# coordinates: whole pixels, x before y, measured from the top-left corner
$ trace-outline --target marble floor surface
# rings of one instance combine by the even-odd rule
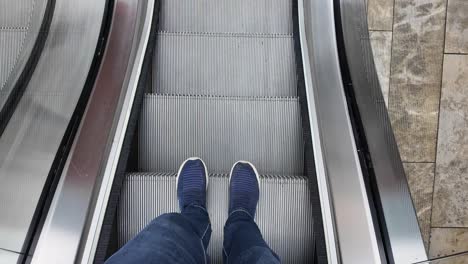
[[[446,260],[440,260],[436,263],[468,263],[468,255],[461,254],[468,251],[468,0],[367,0],[369,32],[376,66],[386,104],[405,170],[426,248],[430,258],[439,258],[452,255],[457,256]]]

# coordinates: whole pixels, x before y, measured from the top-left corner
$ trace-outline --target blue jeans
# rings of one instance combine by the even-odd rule
[[[207,254],[207,249],[211,235],[211,226],[208,214],[204,208],[196,206],[188,206],[180,213],[163,214],[155,219],[136,236],[106,261],[107,264],[140,263],[210,263]],[[259,229],[251,216],[246,211],[238,210],[230,214],[224,228],[224,242],[223,249],[224,263],[280,263],[279,258],[269,247],[263,239]]]

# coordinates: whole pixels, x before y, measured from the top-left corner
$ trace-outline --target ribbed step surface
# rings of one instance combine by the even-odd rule
[[[312,257],[314,245],[312,229],[313,225],[312,214],[309,202],[310,195],[307,185],[307,179],[303,177],[287,177],[269,176],[262,178],[260,186],[260,199],[257,211],[256,220],[264,238],[276,253],[281,257],[282,263],[312,263]],[[178,211],[176,193],[175,174],[129,174],[124,183],[117,220],[118,230],[118,240],[119,246],[123,246],[126,242],[132,238],[154,218],[164,213]],[[220,175],[211,175],[209,182],[207,205],[211,220],[213,230],[209,248],[212,263],[222,263],[223,226],[227,218],[228,206],[228,177]]]
[[[199,0],[163,0],[161,4],[161,14],[159,22],[160,29],[165,31],[182,32],[227,32],[236,33],[240,32],[249,33],[292,34],[292,1],[288,0]]]
[[[233,163],[239,160],[248,160],[254,163],[261,174],[288,175],[303,175],[303,142],[299,104],[297,98],[237,98],[221,97],[145,95],[139,131],[139,163],[140,171],[176,172],[180,164],[187,158],[191,156],[197,156],[203,159],[212,173],[228,173]]]
[[[21,30],[26,32],[31,22],[31,15],[35,7],[36,8],[41,7],[42,0],[2,0],[0,3],[0,29],[6,29],[12,31],[17,31]]]
[[[0,61],[1,65],[0,70],[0,91],[2,90],[13,69],[17,63],[18,58],[20,53],[23,49],[22,45],[24,41],[26,34],[25,29],[24,31],[10,30],[2,30],[0,25]],[[2,94],[2,96],[8,96],[3,94]]]
[[[0,108],[3,107],[3,104],[13,86],[16,79],[22,72],[25,61],[29,56],[31,51],[32,45],[36,38],[37,34],[34,24],[42,24],[42,13],[46,0],[0,0],[0,91],[2,92],[0,100]]]
[[[154,83],[153,92],[166,94],[205,95],[240,96],[295,96],[297,87],[296,69],[292,35],[272,35],[268,36],[229,34],[191,34],[159,33],[154,65]]]

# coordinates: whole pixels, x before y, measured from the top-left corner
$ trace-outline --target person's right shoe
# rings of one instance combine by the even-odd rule
[[[253,219],[255,216],[256,210],[259,199],[259,175],[256,169],[250,162],[244,161],[237,161],[233,166],[230,173],[229,180],[229,215],[235,211],[244,211],[250,215]]]
[[[205,163],[201,159],[196,157],[192,157],[183,162],[179,169],[176,180],[177,193],[177,197],[179,202],[179,206],[180,212],[189,205],[202,207],[206,209],[206,202],[208,182],[208,174],[207,169]]]

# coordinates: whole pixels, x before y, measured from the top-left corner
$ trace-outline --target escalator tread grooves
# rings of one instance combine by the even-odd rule
[[[309,224],[313,221],[312,210],[310,206],[303,207],[310,199],[310,194],[307,182],[307,178],[301,175],[262,175],[260,181],[260,192],[264,194],[260,196],[255,220],[264,238],[272,249],[278,254],[284,263],[311,263],[313,259],[312,243],[313,237],[313,226]],[[140,231],[155,217],[163,213],[178,211],[178,205],[176,197],[176,173],[152,172],[148,173],[138,172],[128,174],[124,183],[120,205],[117,218],[118,244],[122,246]],[[223,228],[228,215],[228,187],[229,178],[228,174],[216,174],[210,174],[207,198],[207,209],[211,218],[212,233],[208,250],[212,263],[222,263]]]
[[[114,229],[116,226],[116,216],[119,203],[121,196],[121,191],[126,174],[129,159],[131,152],[132,144],[134,140],[143,103],[143,100],[148,79],[151,73],[151,66],[157,33],[157,28],[159,19],[160,1],[155,0],[151,30],[145,55],[142,67],[141,77],[138,83],[134,102],[131,111],[118,163],[105,214],[93,263],[102,263],[117,250],[116,240],[111,237],[115,234]]]
[[[94,263],[101,263],[112,254],[114,249],[110,247],[111,239],[111,235],[116,225],[116,218],[118,206],[121,198],[121,192],[125,179],[126,166],[130,151],[130,147],[136,128],[137,121],[140,114],[144,88],[140,87],[139,83],[136,100],[140,100],[133,105],[129,126],[124,141],[122,152],[117,169],[116,177],[113,184],[104,220]],[[295,56],[297,69],[297,86],[301,108],[303,126],[304,130],[303,133],[306,144],[304,149],[306,159],[304,169],[309,180],[311,208],[320,208],[320,201],[318,195],[318,191],[312,148],[307,107],[305,100],[305,88],[299,39],[297,15],[297,1],[293,1],[293,26],[294,32],[293,36]],[[316,260],[315,263],[327,263],[326,252],[322,221],[321,210],[312,210],[312,215],[314,220],[313,229],[315,243],[310,250],[312,258]],[[152,30],[150,41],[147,47],[155,47],[155,36],[159,33]],[[144,67],[143,71],[147,70],[148,58],[145,57]],[[147,51],[146,56],[150,55],[153,51]],[[157,12],[155,18],[160,16]],[[156,28],[153,24],[153,29]]]

